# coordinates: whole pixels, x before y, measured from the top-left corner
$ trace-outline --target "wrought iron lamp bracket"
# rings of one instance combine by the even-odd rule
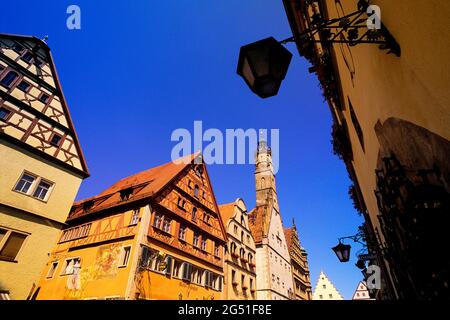
[[[350,239],[354,242],[358,243],[364,246],[365,248],[366,244],[365,243],[361,241],[363,237],[359,234],[355,234],[357,235],[342,237],[338,238],[339,242],[342,243],[342,240],[346,239]]]
[[[401,49],[399,44],[382,23],[380,29],[369,29],[367,23],[368,18],[365,6],[361,6],[358,10],[352,13],[342,17],[329,20],[325,20],[318,14],[313,15],[312,19],[312,28],[307,28],[296,37],[291,37],[279,42],[283,44],[297,41],[302,42],[308,42],[325,44],[344,43],[354,46],[361,44],[374,44],[378,45],[380,50],[388,50],[387,54],[393,53],[400,58],[401,53]]]

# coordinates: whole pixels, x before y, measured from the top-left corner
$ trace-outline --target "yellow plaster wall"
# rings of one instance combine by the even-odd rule
[[[450,72],[445,66],[450,54],[450,33],[442,31],[448,29],[450,12],[450,2],[436,0],[411,2],[406,0],[391,1],[385,0],[376,0],[371,2],[380,6],[382,21],[401,46],[402,53],[401,58],[380,50],[377,45],[361,44],[350,48],[355,72],[353,83],[339,45],[334,46],[346,110],[343,112],[347,121],[354,157],[353,164],[357,174],[360,186],[374,225],[378,225],[377,213],[378,209],[374,193],[376,183],[374,171],[378,162],[379,143],[374,128],[377,121],[383,122],[391,117],[403,119],[425,128],[450,140],[450,114],[448,110],[450,103],[450,92],[447,87],[450,80]],[[365,152],[361,147],[350,117],[347,97],[350,97],[355,112],[364,134]],[[341,0],[346,14],[355,11],[356,3],[351,0]],[[338,17],[334,0],[326,0],[330,18]]]
[[[64,170],[49,162],[43,160],[28,152],[19,149],[4,141],[0,141],[0,202],[7,205],[40,215],[63,223],[66,219],[74,199],[81,183],[82,179]],[[24,171],[25,170],[55,183],[47,202],[44,202],[18,192],[12,191]],[[3,220],[0,216],[0,225]]]
[[[48,257],[47,253],[55,242],[59,233],[59,225],[54,225],[50,222],[30,215],[11,208],[0,205],[0,226],[19,231],[29,234],[22,246],[22,248],[16,258],[16,262],[13,262],[0,260],[0,288],[5,289],[10,291],[10,297],[14,300],[18,299],[22,300],[27,298],[34,283],[38,282],[41,271],[44,267]]]

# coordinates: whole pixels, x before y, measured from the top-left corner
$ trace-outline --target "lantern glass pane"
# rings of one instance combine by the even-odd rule
[[[243,75],[249,84],[249,85],[253,86],[255,81],[255,78],[249,65],[248,60],[247,58],[244,59],[243,68]]]
[[[247,54],[248,55],[248,59],[251,61],[253,68],[256,77],[263,77],[269,74],[269,48],[266,46],[260,46],[252,50],[249,50]]]

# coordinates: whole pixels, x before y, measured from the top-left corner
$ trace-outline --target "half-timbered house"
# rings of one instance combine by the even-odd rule
[[[0,299],[27,299],[47,259],[47,255],[65,222],[82,180],[89,175],[87,168],[68,109],[50,50],[45,42],[34,37],[0,34]]]
[[[63,230],[44,270],[39,285],[37,299],[222,299],[223,253],[226,242],[226,235],[208,174],[200,154],[196,154],[156,167],[121,180],[97,196],[75,203],[67,221],[68,227]]]

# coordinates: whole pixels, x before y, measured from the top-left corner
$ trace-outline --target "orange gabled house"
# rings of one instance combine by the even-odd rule
[[[67,222],[67,227],[62,231],[58,242],[52,251],[33,297],[39,299],[222,299],[224,252],[226,233],[218,208],[207,171],[200,154],[195,154],[122,179],[97,196],[74,203]]]

